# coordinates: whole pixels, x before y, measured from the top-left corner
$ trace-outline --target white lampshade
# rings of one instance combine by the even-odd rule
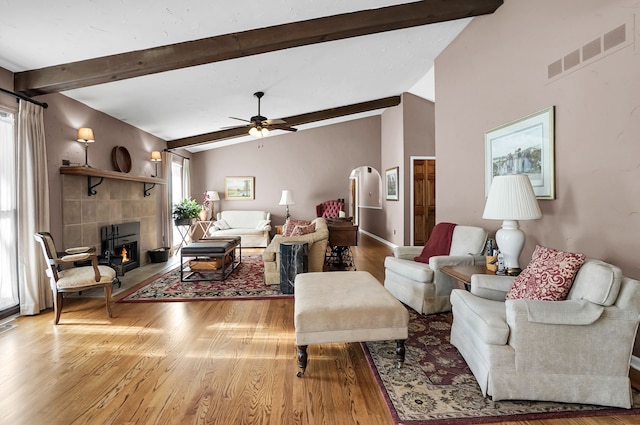
[[[488,219],[515,220],[528,220],[541,218],[542,214],[529,178],[526,174],[497,176],[493,179],[482,218]]]
[[[208,199],[211,201],[219,201],[220,199],[219,195],[217,191],[207,191]]]
[[[290,205],[294,205],[295,203],[292,192],[289,190],[282,190],[282,193],[279,205],[286,205],[286,213],[285,217],[288,219],[290,217],[289,208]]]
[[[529,178],[526,174],[497,176],[493,179],[482,218],[503,220],[502,228],[496,232],[496,241],[500,250],[504,257],[507,274],[517,275],[520,271],[519,258],[525,243],[525,235],[519,228],[518,220],[528,220],[541,218],[542,214]]]
[[[282,190],[282,193],[279,205],[284,205],[288,206],[291,205],[295,205],[295,201],[294,201],[292,192],[289,190]]]
[[[151,161],[154,162],[160,162],[161,160],[161,153],[158,151],[152,151],[151,154]]]
[[[79,128],[78,130],[77,141],[85,143],[92,143],[95,141],[93,131],[91,128]]]

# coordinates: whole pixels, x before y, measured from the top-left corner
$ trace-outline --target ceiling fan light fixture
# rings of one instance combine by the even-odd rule
[[[269,134],[269,130],[268,129],[263,127],[258,126],[256,127],[251,127],[249,131],[249,134],[253,136],[258,138],[267,136]]]

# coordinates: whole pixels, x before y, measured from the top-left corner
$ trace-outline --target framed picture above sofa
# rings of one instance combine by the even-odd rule
[[[241,176],[236,176],[234,177],[225,177],[225,200],[251,200],[255,199],[255,177]]]

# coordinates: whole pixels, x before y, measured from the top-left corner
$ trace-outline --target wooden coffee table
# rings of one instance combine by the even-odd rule
[[[241,239],[238,235],[237,237],[201,239],[181,248],[180,278],[182,282],[193,282],[211,280],[225,280],[241,262]],[[210,270],[200,269],[195,270],[191,267],[189,262],[185,262],[184,257],[189,257],[199,259],[218,260],[219,268]]]
[[[439,270],[446,275],[450,276],[460,284],[460,289],[465,289],[470,290],[471,276],[475,274],[480,274],[495,275],[495,272],[486,269],[486,265],[461,265],[459,266],[444,266]]]

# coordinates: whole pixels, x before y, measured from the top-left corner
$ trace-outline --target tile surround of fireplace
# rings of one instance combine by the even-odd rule
[[[87,178],[83,176],[62,175],[62,196],[63,248],[68,248],[78,246],[91,246],[101,251],[101,228],[108,225],[135,222],[140,222],[140,229],[138,238],[139,260],[140,266],[149,262],[147,251],[159,247],[160,221],[159,199],[162,193],[158,190],[151,191],[149,197],[144,197],[141,183],[123,180],[105,179],[97,189],[97,195],[88,196],[87,189]]]

